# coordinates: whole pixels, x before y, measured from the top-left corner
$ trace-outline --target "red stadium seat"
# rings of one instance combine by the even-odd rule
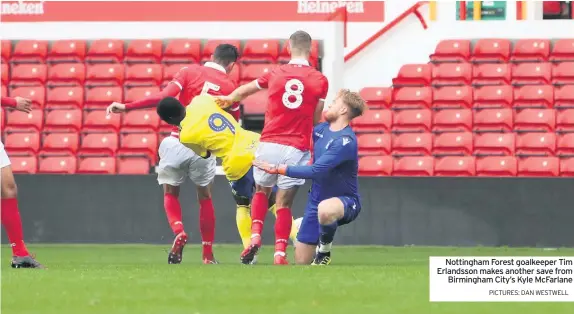
[[[11,59],[12,63],[44,63],[47,55],[48,49],[48,42],[41,40],[20,40],[15,44]]]
[[[556,131],[559,132],[574,132],[574,109],[566,109],[568,110],[563,110],[557,111],[556,120]]]
[[[544,1],[543,4],[543,14],[546,15],[560,15],[562,12],[562,1]]]
[[[8,90],[6,86],[5,85],[1,85],[1,96],[4,97],[8,96]]]
[[[317,67],[318,63],[319,55],[319,42],[313,39],[311,47],[310,57],[309,61],[312,66]],[[280,63],[287,63],[291,60],[290,54],[290,50],[289,41],[286,41],[280,53],[278,61]]]
[[[529,157],[531,158],[519,159],[518,166],[518,176],[525,177],[550,177],[559,176],[559,159],[556,157]]]
[[[7,111],[7,121],[6,126],[7,130],[14,131],[25,131],[30,132],[35,131],[37,132],[41,130],[43,126],[44,118],[43,111],[39,109],[35,109],[28,113],[17,111]]]
[[[351,123],[352,128],[357,132],[386,132],[390,131],[392,123],[393,118],[392,117],[393,114],[391,110],[379,110],[375,109],[373,110],[368,110],[362,114],[364,115],[358,117],[354,119]]]
[[[143,133],[148,132],[157,132],[159,128],[160,119],[155,109],[149,109],[147,110],[138,110],[130,111],[126,113],[123,119],[123,123],[121,128],[121,132],[139,132]]]
[[[49,62],[84,62],[85,57],[86,53],[86,42],[83,40],[58,40],[52,42],[51,45],[47,60]]]
[[[43,107],[45,103],[46,99],[46,89],[42,86],[36,86],[34,87],[21,87],[12,89],[10,93],[10,97],[20,97],[30,99],[35,107]]]
[[[435,160],[435,164],[434,173],[435,176],[476,176],[476,162],[475,157],[467,156],[464,157],[460,156],[452,156],[450,157],[446,157]]]
[[[84,106],[88,108],[98,108],[103,109],[110,105],[113,102],[123,102],[123,89],[120,87],[95,87],[93,88],[86,89],[85,94],[86,98]]]
[[[11,155],[36,155],[39,150],[40,146],[40,136],[38,132],[34,132],[30,133],[10,133],[6,134],[5,139],[4,145],[7,152]]]
[[[80,149],[78,155],[83,156],[115,156],[117,149],[118,151],[119,141],[117,133],[91,133],[83,136]]]
[[[413,110],[404,110],[398,111],[393,114],[393,121],[392,132],[429,132],[431,128],[432,120],[432,113],[430,109],[417,109]]]
[[[50,67],[48,73],[47,84],[51,86],[80,86],[84,84],[86,75],[86,69],[84,64],[58,64]]]
[[[548,60],[550,54],[550,50],[551,46],[550,40],[546,39],[524,39],[514,42],[514,48],[512,54],[511,60],[515,62],[543,62]]]
[[[103,63],[119,63],[123,61],[124,55],[124,44],[122,40],[101,39],[99,40],[94,40],[91,44],[87,53],[86,57],[86,61],[92,63],[102,62]]]
[[[557,62],[574,61],[574,39],[560,39],[555,42],[550,56],[550,61]]]
[[[115,114],[111,115],[107,115],[105,110],[91,110],[84,113],[84,125],[82,131],[85,132],[100,132],[119,131],[121,123],[121,115]]]
[[[559,108],[574,108],[574,85],[564,85],[566,86],[558,87],[555,89],[554,98],[554,107]]]
[[[0,107],[0,138],[4,137],[3,136],[4,129],[5,123],[5,115],[6,117],[5,111],[4,109]]]
[[[44,130],[50,132],[50,131],[63,132],[80,131],[82,124],[82,111],[79,109],[63,109],[61,110],[52,110],[47,112]]]
[[[128,89],[125,95],[124,100],[125,103],[129,103],[138,100],[140,100],[151,95],[155,94],[159,92],[159,87],[155,86],[152,86],[148,87],[136,87]]]
[[[86,70],[86,77],[85,86],[122,86],[124,79],[124,64],[97,64],[95,65],[89,65]]]
[[[542,85],[540,86],[523,86],[515,89],[514,94],[514,99],[513,106],[516,108],[552,108],[554,103],[554,89],[552,85]]]
[[[414,108],[430,108],[432,101],[432,87],[404,87],[393,90],[392,105],[393,108],[401,109]]]
[[[489,157],[477,159],[476,166],[477,176],[517,176],[517,161],[515,157],[511,156],[505,156],[503,157]]]
[[[163,77],[163,70],[161,64],[135,64],[137,65],[128,66],[126,69],[126,73],[125,77],[124,86],[128,87],[141,86],[158,86],[162,83]]]
[[[77,161],[75,156],[61,156],[56,157],[48,157],[39,159],[39,173],[60,174],[72,174],[76,173]]]
[[[366,156],[359,159],[359,165],[358,170],[360,176],[390,176],[392,172],[393,168],[393,158],[390,156]]]
[[[473,114],[472,110],[468,109],[450,109],[446,110],[442,110],[435,113],[433,119],[433,125],[432,132],[451,132],[472,131]]]
[[[266,111],[268,99],[268,95],[266,90],[262,90],[248,97],[242,101],[243,107],[243,112],[245,116],[264,115],[265,111]]]
[[[47,69],[46,65],[42,64],[21,64],[12,66],[10,86],[33,86],[42,85],[46,82],[47,76]]]
[[[427,86],[431,83],[432,70],[432,66],[429,64],[406,64],[401,67],[396,78],[393,78],[393,84],[395,87],[406,86]]]
[[[392,140],[392,154],[395,156],[409,156],[430,155],[432,150],[433,141],[433,137],[431,133],[405,133],[403,134],[395,135]]]
[[[46,103],[46,108],[52,108],[75,107],[80,108],[83,106],[84,98],[84,89],[81,87],[57,87],[49,90],[48,91]]]
[[[52,133],[46,135],[43,140],[42,148],[39,155],[46,156],[51,156],[74,155],[77,153],[79,144],[79,133]]]
[[[560,175],[564,177],[574,177],[574,158],[567,158],[565,159],[561,159],[560,162]]]
[[[514,122],[513,117],[513,113],[512,109],[503,108],[501,109],[490,109],[480,110],[475,112],[473,118],[474,132],[509,132],[513,130]]]
[[[480,39],[475,43],[471,60],[474,62],[508,62],[510,55],[510,50],[511,42],[507,39]]]
[[[358,152],[360,156],[373,155],[389,155],[391,151],[391,143],[392,143],[390,134],[363,134],[357,136],[358,146]]]
[[[158,142],[160,142],[171,133],[174,128],[174,126],[167,124],[165,121],[161,120],[160,123],[159,130],[160,134],[160,138]]]
[[[557,140],[556,155],[559,156],[574,156],[574,133],[568,133],[566,134],[560,135]]]
[[[554,133],[524,133],[516,136],[516,155],[527,156],[535,156],[539,155],[548,156],[554,156],[556,149],[556,137]]]
[[[245,46],[241,55],[241,61],[245,63],[248,62],[256,62],[275,63],[278,57],[280,48],[278,40],[249,40],[245,42]]]
[[[117,152],[118,156],[144,156],[148,158],[152,161],[152,164],[155,164],[157,159],[157,155],[158,139],[157,134],[151,133],[132,133],[121,136],[120,147]]]
[[[148,158],[135,158],[131,157],[129,158],[118,158],[117,161],[118,174],[127,175],[134,175],[149,174],[150,170],[150,166]]]
[[[245,84],[251,82],[268,73],[273,70],[277,66],[274,64],[249,64],[243,66],[240,74],[240,78],[241,84]]]
[[[33,174],[37,173],[38,169],[38,162],[36,156],[13,156],[15,157],[10,157],[11,165],[12,172],[18,174]]]
[[[402,157],[394,161],[392,176],[433,176],[434,172],[434,161],[433,157],[421,157],[417,156],[415,157]]]
[[[6,85],[8,85],[10,78],[9,72],[9,68],[8,64],[2,63],[1,66],[1,84],[5,86]]]
[[[163,44],[162,40],[131,40],[128,44],[126,54],[124,61],[128,63],[158,63],[161,61],[163,48]]]
[[[175,39],[169,41],[164,52],[162,60],[163,63],[199,63],[201,59],[201,41],[192,39]]]
[[[513,65],[512,76],[512,84],[520,85],[529,84],[540,85],[545,84],[549,84],[551,81],[552,71],[552,67],[550,63],[522,63]]]
[[[477,109],[492,108],[496,108],[511,107],[513,102],[514,96],[514,90],[512,86],[508,85],[503,85],[499,86],[485,86],[478,88],[474,89],[474,108]]]
[[[514,155],[515,147],[515,135],[512,133],[502,133],[498,134],[492,133],[486,133],[484,134],[475,135],[474,140],[474,154],[478,156],[487,155]]]
[[[361,88],[360,93],[361,97],[365,100],[370,109],[378,109],[387,108],[390,106],[392,95],[392,87],[366,87],[362,89]]]
[[[546,132],[544,131],[553,132],[556,125],[556,118],[554,109],[527,109],[519,111],[515,114],[515,125],[514,127],[515,131],[540,132]]]
[[[470,51],[471,44],[469,40],[441,40],[437,46],[434,53],[430,56],[431,62],[467,62],[470,58]]]
[[[501,85],[510,84],[511,80],[511,71],[512,69],[510,64],[480,64],[474,66],[473,71],[473,75],[472,84],[477,85]]]
[[[170,64],[172,65],[167,65],[163,67],[163,78],[162,89],[170,82],[171,82],[177,73],[183,68],[189,65],[187,64]]]
[[[473,152],[473,134],[469,132],[464,132],[460,133],[445,133],[439,134],[434,137],[433,149],[432,153],[437,156],[454,155],[471,155]]]
[[[552,69],[552,84],[569,84],[574,85],[574,62],[565,62],[554,65]]]
[[[89,157],[80,159],[77,173],[90,174],[116,174],[116,159],[112,157]]]
[[[206,44],[204,46],[202,53],[202,60],[200,61],[205,62],[210,61],[212,56],[215,51],[216,47],[221,44],[230,44],[234,46],[240,51],[239,49],[241,48],[241,44],[240,40],[208,40]]]
[[[436,88],[433,91],[433,100],[432,107],[436,109],[455,108],[471,108],[473,103],[473,89],[469,86],[444,86],[446,87]]]
[[[445,63],[434,66],[432,73],[432,85],[467,85],[471,83],[472,79],[472,65],[468,63]]]
[[[12,53],[12,42],[9,40],[2,40],[1,43],[1,49],[0,47],[1,53],[1,62],[4,63],[8,63],[11,57]]]

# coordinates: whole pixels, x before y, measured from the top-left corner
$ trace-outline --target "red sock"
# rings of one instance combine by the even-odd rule
[[[292,216],[290,208],[281,208],[276,211],[275,234],[276,239],[275,248],[275,252],[285,252],[287,247],[292,225]]]
[[[184,231],[184,227],[182,221],[182,212],[180,203],[177,196],[167,193],[164,196],[164,206],[168,222],[174,234],[176,235]]]
[[[200,208],[199,212],[200,216],[199,220],[200,224],[200,231],[202,239],[203,257],[210,257],[213,255],[212,246],[214,240],[215,228],[215,222],[216,220],[214,211],[214,207],[211,199],[205,199],[200,201]]]
[[[0,212],[1,216],[1,222],[5,229],[12,247],[12,251],[14,256],[25,256],[30,255],[23,240],[23,230],[19,211],[18,206],[18,202],[16,198],[10,198],[8,199],[2,199],[0,204],[1,210]]]
[[[263,228],[264,223],[268,209],[268,199],[264,192],[256,192],[252,200],[251,212],[252,224],[252,235],[261,235]]]

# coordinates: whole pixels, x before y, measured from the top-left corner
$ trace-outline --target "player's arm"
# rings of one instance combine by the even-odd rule
[[[13,108],[19,111],[25,112],[27,113],[31,112],[32,108],[32,104],[31,100],[20,97],[1,97],[0,101],[0,105]]]
[[[230,95],[226,96],[222,96],[216,97],[218,100],[218,105],[223,109],[227,108],[235,103],[238,103],[249,96],[254,94],[260,90],[267,89],[269,79],[273,71],[271,71],[252,82],[243,85],[234,90]]]
[[[120,113],[129,110],[148,108],[155,107],[163,98],[168,97],[174,97],[178,95],[182,89],[180,84],[175,83],[177,82],[172,81],[162,90],[158,93],[130,103],[124,104],[115,102],[110,105],[106,110],[108,115],[111,113]]]
[[[327,95],[329,86],[327,78],[323,75],[321,75],[321,79],[319,80],[321,85],[321,94],[317,105],[315,109],[314,116],[314,125],[316,125],[320,123],[323,117],[324,105],[325,100]]]
[[[356,145],[350,137],[343,137],[334,141],[326,152],[313,163],[314,164],[303,166],[293,166],[279,165],[277,166],[265,164],[257,161],[253,163],[255,166],[260,168],[265,171],[288,176],[293,178],[310,179],[318,178],[328,173],[333,169],[345,161],[355,159],[356,155],[354,147]]]

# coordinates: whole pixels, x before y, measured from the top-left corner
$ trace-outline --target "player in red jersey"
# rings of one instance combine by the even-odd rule
[[[238,102],[261,89],[268,89],[268,105],[265,116],[265,122],[256,156],[257,160],[271,164],[306,165],[310,162],[310,149],[313,126],[321,120],[324,102],[328,89],[328,82],[325,76],[309,64],[309,59],[312,41],[311,36],[303,31],[297,31],[290,36],[291,60],[288,64],[279,67],[248,84],[241,86],[228,96],[219,97],[223,106]],[[275,234],[276,238],[274,264],[287,264],[286,251],[292,220],[291,207],[299,186],[303,185],[305,181],[275,174],[269,174],[255,167],[254,174],[256,185],[256,192],[253,198],[251,211],[252,223],[252,234],[251,245],[242,252],[241,261],[245,264],[251,264],[261,245],[261,234],[266,214],[268,199],[272,188],[276,183],[279,188],[276,197],[276,213]]]
[[[168,264],[181,264],[183,250],[188,238],[182,223],[182,213],[179,198],[179,186],[184,182],[187,175],[196,185],[199,203],[200,229],[202,239],[203,259],[204,264],[217,264],[213,256],[212,244],[214,240],[215,226],[215,216],[210,189],[216,172],[216,161],[214,155],[204,159],[180,143],[178,127],[174,127],[170,137],[165,138],[161,143],[158,151],[160,158],[158,169],[158,183],[164,187],[164,205],[168,221],[175,235],[173,245],[168,257]],[[194,64],[181,69],[170,83],[158,94],[127,104],[113,103],[107,108],[108,113],[117,113],[137,109],[154,107],[165,97],[176,97],[179,93],[179,99],[182,104],[189,104],[195,96],[202,94],[219,95],[225,95],[231,92],[236,88],[236,84],[229,78],[228,74],[232,69],[238,57],[238,51],[235,46],[228,44],[221,44],[216,48],[211,61],[202,66]],[[238,104],[231,107],[230,111],[238,120],[239,116]]]
[[[0,141],[0,160],[1,176],[0,180],[1,190],[1,201],[0,206],[1,222],[5,229],[11,244],[13,257],[11,263],[12,268],[45,268],[30,255],[23,240],[23,233],[21,219],[18,207],[17,194],[17,188],[11,167],[11,164],[2,143]],[[2,96],[0,101],[2,106],[11,107],[19,111],[29,113],[32,109],[30,100],[19,97],[11,98]]]

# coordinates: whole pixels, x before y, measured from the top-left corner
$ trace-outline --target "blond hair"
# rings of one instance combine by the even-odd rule
[[[367,108],[365,100],[356,92],[352,92],[347,89],[343,89],[339,92],[339,96],[345,104],[349,108],[350,112],[350,119],[354,119],[354,118],[362,115]]]

